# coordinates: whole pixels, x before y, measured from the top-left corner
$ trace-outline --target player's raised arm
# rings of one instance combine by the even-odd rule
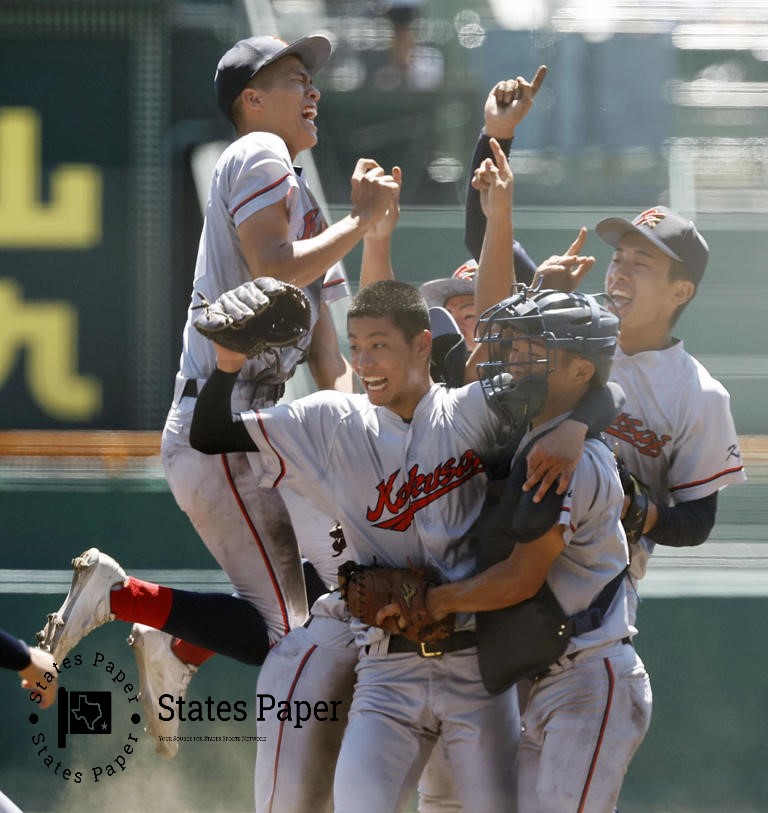
[[[398,222],[400,214],[399,203],[399,198],[402,185],[402,169],[396,165],[392,170],[391,175],[397,186],[396,194],[384,216],[377,221],[366,233],[363,242],[363,246],[360,279],[360,288],[379,280],[386,279],[396,279],[391,262],[391,239]]]
[[[530,82],[520,75],[515,79],[509,79],[498,82],[489,92],[484,108],[485,135],[498,139],[512,139],[519,124],[531,109],[535,97],[542,85],[547,72],[547,66],[541,64]]]
[[[360,159],[352,177],[351,210],[347,215],[315,236],[297,240],[291,239],[289,218],[284,201],[279,201],[252,214],[238,228],[238,235],[246,261],[253,277],[270,276],[305,288],[346,255],[383,216],[395,205],[399,191],[399,182],[371,159]],[[364,162],[366,168],[361,171],[359,162]]]
[[[509,296],[514,280],[514,233],[512,220],[514,179],[505,154],[496,140],[490,139],[494,158],[485,160],[475,173],[472,183],[479,195],[488,226],[485,232],[475,283],[475,310],[478,317],[493,305]],[[465,366],[465,382],[477,379],[477,364],[488,360],[485,346],[481,342],[473,350]]]
[[[320,306],[319,317],[313,329],[312,338],[307,357],[307,362],[312,376],[318,389],[333,389],[344,392],[355,392],[354,373],[348,361],[341,352],[332,316],[327,305],[323,302]]]
[[[478,317],[488,308],[509,296],[515,280],[513,252],[514,229],[513,224],[514,177],[507,158],[496,139],[491,139],[492,159],[486,159],[476,172],[472,184],[480,193],[481,205],[488,224],[483,243],[475,286],[475,306]]]
[[[547,72],[546,66],[540,66],[531,82],[520,76],[498,82],[489,93],[484,106],[484,127],[478,139],[469,174],[470,180],[467,191],[465,217],[465,245],[475,259],[479,259],[485,228],[485,220],[477,191],[471,183],[475,171],[486,158],[493,158],[489,140],[494,137],[508,156],[516,128],[532,108],[535,97],[542,85]],[[529,283],[536,270],[536,266],[520,244],[515,243],[515,254],[518,280]]]

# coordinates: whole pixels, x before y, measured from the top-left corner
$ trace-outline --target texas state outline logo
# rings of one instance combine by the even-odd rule
[[[31,752],[48,776],[73,785],[94,785],[126,773],[144,732],[139,692],[126,672],[99,651],[93,651],[90,656],[83,653],[64,658],[60,664],[54,664],[57,675],[46,673],[46,683],[39,682],[30,689],[29,701],[37,706],[42,701],[42,693],[56,690],[56,703],[44,712],[32,711],[29,715]],[[59,682],[58,690],[50,688],[57,677]]]

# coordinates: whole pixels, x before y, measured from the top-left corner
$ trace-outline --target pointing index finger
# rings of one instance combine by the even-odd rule
[[[532,81],[531,86],[532,92],[532,96],[535,96],[538,91],[543,83],[545,77],[547,73],[547,65],[541,65],[537,70]]]

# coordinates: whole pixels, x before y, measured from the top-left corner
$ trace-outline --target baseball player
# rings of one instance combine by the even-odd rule
[[[475,301],[475,278],[477,270],[477,260],[469,259],[455,270],[451,277],[432,279],[422,284],[419,290],[430,308],[439,307],[448,311],[455,321],[459,328],[468,350],[472,351],[476,347],[475,332],[478,317]],[[528,285],[532,283],[536,268],[520,244],[515,239],[515,254],[514,269],[515,281]]]
[[[597,223],[596,234],[615,249],[604,279],[610,307],[621,319],[621,334],[611,377],[623,387],[627,397],[626,405],[607,432],[627,470],[639,480],[641,511],[632,511],[636,524],[630,547],[632,561],[630,572],[634,587],[645,574],[649,558],[657,544],[679,547],[702,544],[708,537],[716,520],[717,494],[725,486],[746,481],[727,390],[692,356],[685,351],[683,342],[671,333],[681,313],[695,294],[708,262],[709,248],[693,222],[661,204],[639,214],[631,221],[610,217]],[[637,595],[631,590],[631,619],[635,617]],[[636,499],[627,498],[627,508],[637,508]]]
[[[621,386],[628,400],[607,433],[626,469],[637,478],[625,498],[623,519],[630,542],[631,565],[627,615],[634,631],[638,601],[637,582],[646,572],[648,559],[656,544],[683,546],[700,544],[706,540],[716,520],[717,491],[730,484],[746,480],[727,392],[684,348],[683,342],[672,335],[675,323],[696,291],[706,267],[709,252],[707,244],[691,221],[660,205],[638,215],[633,222],[612,217],[598,223],[597,234],[616,249],[606,274],[606,289],[610,296],[607,306],[621,318],[621,332],[610,378]],[[565,290],[573,290],[594,261],[566,261],[547,278]],[[529,465],[546,464],[551,439],[544,436],[529,457]],[[482,239],[483,219],[474,219],[474,240]],[[507,282],[502,272],[496,288],[501,292]],[[576,240],[583,240],[584,227]]]
[[[576,630],[561,657],[536,675],[526,703],[519,751],[517,813],[546,813],[569,810],[602,812],[613,811],[628,763],[645,735],[651,716],[650,680],[631,642],[625,573],[629,553],[620,520],[624,494],[611,451],[600,439],[588,438],[565,496],[540,505],[522,497],[512,511],[502,504],[505,520],[498,528],[510,541],[511,550],[476,576],[427,588],[427,606],[436,620],[461,612],[478,612],[478,635],[488,613],[513,607],[534,598],[546,584],[569,618],[589,609],[609,584],[614,594],[604,607],[600,623]],[[560,423],[595,380],[605,382],[618,333],[618,319],[589,296],[544,290],[537,293],[523,292],[500,303],[482,318],[490,355],[485,392],[492,407],[513,422],[531,426],[520,442],[521,455],[539,435]],[[515,493],[527,475],[513,461],[510,477]],[[396,603],[380,610],[378,622],[401,617]],[[494,671],[494,660],[504,656],[499,651],[487,653]],[[509,616],[494,615],[493,623],[508,623]],[[487,536],[477,541],[480,546],[494,544]],[[526,644],[536,650],[537,641]]]
[[[651,489],[646,532],[656,520],[657,506],[662,505],[661,523],[639,549],[632,543],[634,576],[643,574],[649,553],[655,543],[679,546],[700,544],[707,538],[715,522],[717,492],[728,484],[745,480],[727,391],[683,348],[683,343],[671,334],[682,307],[666,308],[654,316],[647,310],[656,299],[656,293],[645,288],[646,265],[671,287],[682,285],[691,298],[703,276],[709,249],[693,223],[666,208],[657,206],[638,224],[639,231],[627,220],[607,219],[605,233],[599,223],[598,235],[615,248],[624,234],[636,241],[646,236],[649,254],[631,268],[629,253],[617,250],[606,277],[606,290],[633,289],[632,305],[620,294],[615,301],[622,323],[617,357],[613,365],[612,380],[621,385],[629,401],[610,432],[629,471]],[[547,72],[542,65],[531,82],[519,77],[498,82],[490,92],[484,110],[484,126],[475,151],[466,202],[465,244],[478,258],[486,227],[476,179],[477,170],[495,161],[491,140],[496,139],[504,152],[508,154],[516,128],[528,112]],[[537,276],[545,276],[545,286],[573,291],[596,260],[581,253],[588,230],[583,226],[566,254],[548,258],[539,267]],[[498,267],[486,305],[506,295],[509,273]],[[530,452],[531,466],[547,465],[553,442],[548,436]],[[661,439],[660,448],[643,449],[642,435],[647,429],[650,437]],[[683,395],[670,389],[670,381],[690,381]],[[633,327],[642,308],[644,325]],[[610,289],[608,282],[615,276],[619,282]],[[656,361],[654,368],[638,372]],[[669,472],[673,460],[677,470]],[[648,390],[658,395],[649,399]]]
[[[75,560],[75,576],[68,597],[40,634],[44,645],[59,658],[92,629],[115,617],[137,621],[129,640],[136,653],[150,733],[172,735],[178,722],[163,723],[158,717],[158,698],[163,692],[182,697],[192,674],[215,650],[237,655],[247,641],[249,662],[261,663],[271,645],[307,618],[307,604],[300,557],[290,520],[279,492],[259,487],[243,454],[204,456],[189,447],[188,432],[197,393],[216,364],[211,345],[189,327],[202,297],[208,300],[254,277],[269,275],[302,286],[311,302],[313,329],[298,346],[284,348],[245,363],[234,387],[233,406],[238,409],[275,404],[298,363],[305,358],[319,387],[350,385],[349,368],[341,354],[326,302],[346,293],[346,282],[337,263],[393,205],[400,184],[373,161],[360,159],[352,179],[352,207],[349,214],[328,228],[312,194],[293,162],[301,151],[312,148],[317,140],[318,91],[312,79],[331,55],[331,44],[323,35],[310,35],[290,44],[273,37],[253,37],[239,42],[220,58],[214,81],[218,106],[236,128],[238,138],[223,152],[214,170],[199,248],[178,376],[162,439],[162,456],[169,487],[206,545],[231,580],[239,598],[218,596],[203,607],[197,598],[131,578],[111,558],[93,548]],[[178,747],[168,739],[157,744],[160,752],[172,757]],[[177,641],[161,630],[185,637]]]

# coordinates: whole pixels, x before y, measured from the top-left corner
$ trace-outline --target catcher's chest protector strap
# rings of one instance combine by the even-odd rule
[[[626,567],[615,576],[603,589],[591,605],[587,609],[568,617],[568,637],[581,635],[598,628],[601,624],[626,574],[628,567]]]

